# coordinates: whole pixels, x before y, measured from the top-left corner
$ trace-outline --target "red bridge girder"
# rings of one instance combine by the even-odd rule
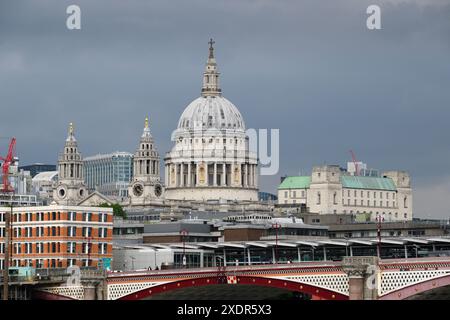
[[[324,300],[348,300],[348,296],[325,289],[314,286],[282,279],[275,279],[253,276],[236,276],[238,284],[247,285],[254,285],[278,288],[310,294]],[[123,297],[119,298],[119,300],[138,300],[161,293],[184,288],[219,284],[226,285],[235,285],[233,284],[223,284],[222,277],[212,276],[210,277],[190,279],[176,281],[159,285],[138,291]]]

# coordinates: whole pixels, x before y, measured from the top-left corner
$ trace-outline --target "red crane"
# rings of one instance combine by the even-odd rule
[[[359,169],[356,157],[353,151],[351,149],[350,151],[352,158],[352,160],[354,164],[355,168],[355,176],[359,176]]]
[[[14,188],[10,185],[9,180],[9,169],[11,164],[13,164],[14,160],[14,156],[16,141],[17,140],[13,137],[10,142],[8,152],[5,158],[0,156],[0,160],[3,161],[2,170],[3,177],[2,178],[3,187],[0,191],[4,193],[14,192]]]

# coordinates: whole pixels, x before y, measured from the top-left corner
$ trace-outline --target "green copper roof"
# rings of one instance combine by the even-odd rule
[[[374,177],[356,176],[341,176],[341,181],[343,188],[363,189],[380,190],[396,191],[396,186],[391,178]]]
[[[289,176],[291,177],[286,177],[283,181],[279,186],[278,189],[300,189],[309,188],[310,183],[311,181],[311,177],[309,176]]]
[[[344,175],[340,177],[341,183],[343,188],[362,189],[377,190],[396,191],[396,186],[391,178],[376,177],[354,176],[348,176]],[[311,176],[291,176],[285,178],[283,182],[279,185],[278,189],[305,189],[310,187],[311,180]]]

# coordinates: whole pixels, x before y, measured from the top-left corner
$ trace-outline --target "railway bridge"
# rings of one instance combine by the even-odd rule
[[[251,285],[281,288],[311,295],[312,299],[339,300],[402,300],[427,291],[450,285],[450,257],[442,257],[407,259],[394,259],[380,260],[376,257],[346,257],[341,261],[301,262],[297,263],[208,268],[159,270],[155,271],[109,272],[96,290],[79,285],[67,285],[40,287],[35,290],[35,297],[43,299],[86,299],[85,289],[101,293],[97,295],[96,299],[119,300],[139,300],[162,293],[183,288],[221,284],[226,285]],[[91,294],[90,299],[96,298]]]

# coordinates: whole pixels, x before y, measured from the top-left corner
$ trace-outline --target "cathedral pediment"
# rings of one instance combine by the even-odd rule
[[[115,202],[106,196],[102,194],[97,191],[92,192],[87,198],[78,203],[78,206],[97,206],[106,203],[109,205],[114,204]]]

